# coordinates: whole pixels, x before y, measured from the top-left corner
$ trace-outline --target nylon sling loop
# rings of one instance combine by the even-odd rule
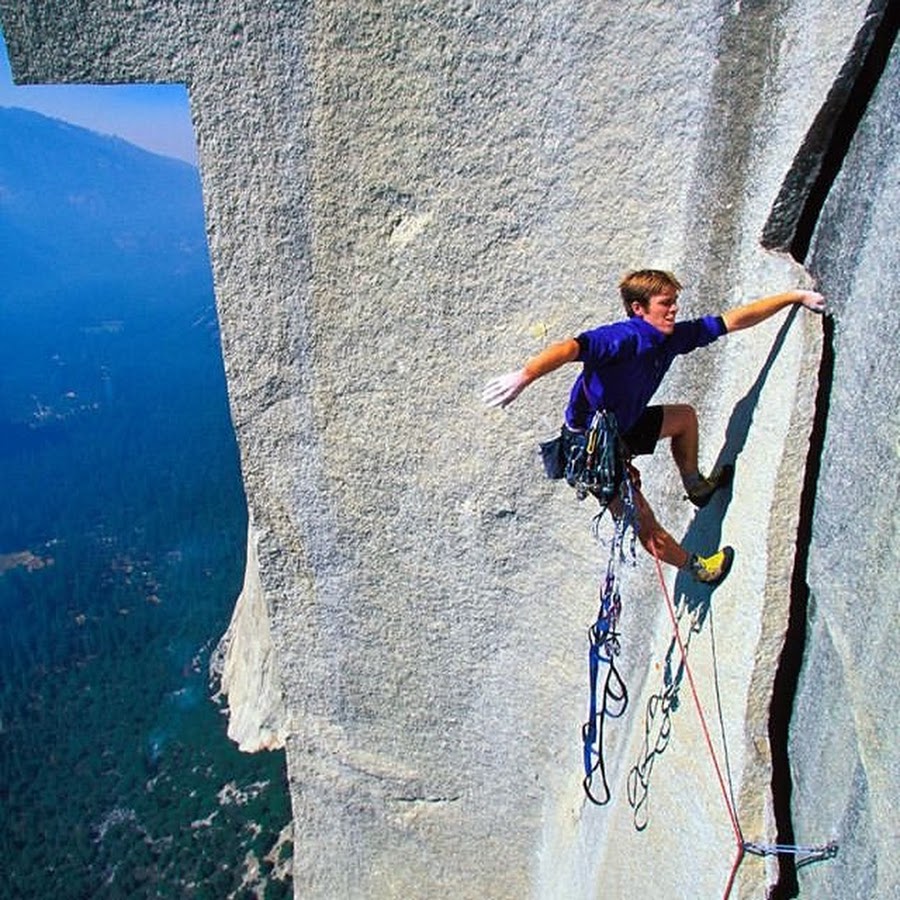
[[[605,509],[618,495],[619,503],[613,514],[615,526],[596,620],[589,630],[589,702],[588,717],[582,728],[584,778],[583,787],[589,800],[598,805],[604,805],[611,799],[603,752],[605,719],[622,717],[628,706],[627,688],[615,665],[615,658],[620,652],[617,628],[621,607],[621,599],[618,587],[618,571],[620,563],[625,560],[624,544],[627,531],[632,531],[631,554],[633,559],[636,534],[636,514],[631,479],[623,463],[621,446],[614,416],[601,410],[596,413],[585,446],[586,456],[583,480],[577,487],[592,493],[601,504],[602,510],[595,519],[595,538],[597,525]],[[601,695],[599,688],[601,664],[607,667]],[[600,790],[594,790],[593,780],[599,771]]]
[[[626,710],[628,703],[627,687],[615,667],[615,657],[620,650],[616,626],[621,607],[621,600],[616,586],[614,573],[608,570],[598,619],[589,630],[589,707],[588,718],[582,727],[584,776],[583,784],[586,795],[595,804],[604,805],[609,801],[610,795],[603,754],[603,724],[606,717],[619,718]],[[601,662],[607,666],[602,695],[602,704],[598,702],[598,687]],[[598,771],[600,776],[602,793],[595,793],[593,789],[593,777]]]

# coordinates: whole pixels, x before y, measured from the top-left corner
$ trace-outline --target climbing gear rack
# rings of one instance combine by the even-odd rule
[[[577,498],[582,501],[588,494],[595,496],[603,507],[607,505],[617,496],[624,476],[623,455],[615,414],[600,409],[595,413],[590,427],[585,434],[570,432],[565,475],[568,484],[575,489]]]

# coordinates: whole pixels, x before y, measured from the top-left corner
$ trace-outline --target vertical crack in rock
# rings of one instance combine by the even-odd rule
[[[813,424],[802,489],[794,568],[791,581],[791,600],[784,646],[775,677],[769,723],[769,735],[772,758],[772,793],[778,843],[788,845],[795,843],[791,804],[792,782],[789,753],[789,728],[805,650],[807,619],[810,591],[807,579],[807,569],[812,536],[813,516],[830,400],[834,363],[833,340],[834,322],[828,317],[824,322],[823,346]],[[769,900],[796,897],[799,889],[794,858],[789,855],[779,857],[779,879],[769,895]]]
[[[900,28],[900,3],[883,0],[873,0],[851,51],[823,107],[817,115],[780,192],[760,240],[766,248],[788,250],[798,262],[805,262],[819,216],[882,74]],[[789,728],[805,650],[808,608],[810,595],[807,573],[817,487],[823,454],[834,369],[834,320],[823,319],[823,346],[812,431],[802,491],[790,610],[784,647],[775,678],[769,728],[772,757],[772,792],[778,844],[795,844],[791,802],[792,784],[789,753]],[[796,861],[790,855],[780,857],[778,882],[769,890],[769,900],[785,900],[799,896]]]
[[[816,116],[783,183],[761,237],[762,246],[771,249],[789,250],[800,263],[805,259],[819,214],[885,66],[896,36],[900,10],[893,0],[872,0],[855,41],[823,105]]]

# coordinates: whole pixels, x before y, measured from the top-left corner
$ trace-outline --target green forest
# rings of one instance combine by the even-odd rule
[[[0,455],[4,501],[0,506],[0,875],[5,895],[16,898],[247,897],[291,897],[289,807],[284,752],[241,754],[227,738],[224,710],[211,699],[208,662],[227,625],[242,582],[246,535],[246,512],[234,435],[230,422],[211,287],[175,281],[170,286],[116,297],[103,292],[59,297],[59,313],[47,316],[48,302],[22,306],[3,333]]]

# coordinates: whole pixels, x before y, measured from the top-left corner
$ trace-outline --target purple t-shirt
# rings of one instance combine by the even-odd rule
[[[675,357],[711,343],[727,331],[722,316],[707,316],[697,319],[676,323],[674,332],[667,336],[639,316],[583,332],[577,338],[580,348],[578,359],[583,363],[583,369],[573,385],[565,415],[566,424],[572,429],[581,430],[588,428],[595,411],[602,408],[615,413],[620,432],[624,433],[633,427],[656,391]]]

